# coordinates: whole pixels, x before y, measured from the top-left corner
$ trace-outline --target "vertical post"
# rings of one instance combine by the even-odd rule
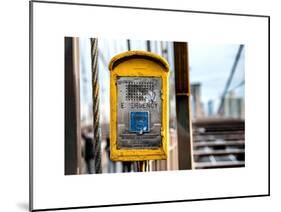
[[[176,103],[177,124],[178,140],[178,152],[179,166],[179,170],[192,169],[193,165],[193,157],[192,134],[192,130],[190,108],[190,93],[189,74],[188,51],[188,44],[185,42],[174,42],[174,61],[175,71]]]
[[[129,39],[127,39],[127,46],[129,52],[131,49],[131,43]]]
[[[94,146],[94,157],[95,169],[95,173],[102,173],[101,160],[101,139],[100,120],[99,99],[99,89],[98,68],[98,41],[96,38],[92,38],[91,41],[91,53],[92,73],[92,86],[93,106],[93,122],[94,140],[93,138]]]
[[[81,136],[80,121],[80,96],[79,73],[79,55],[78,38],[65,37],[65,175],[78,174],[80,173],[80,163],[81,149],[80,140]]]
[[[151,43],[148,39],[146,42],[147,50],[148,51],[150,52],[151,50]]]
[[[137,163],[137,171],[140,172],[147,172],[151,171],[150,161],[148,160],[144,160],[146,161],[139,161],[135,162]]]

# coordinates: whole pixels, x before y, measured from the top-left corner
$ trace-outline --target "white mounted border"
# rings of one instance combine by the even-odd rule
[[[128,8],[84,4],[86,5],[31,1],[30,7],[30,124],[30,210],[47,209],[93,207],[109,205],[153,203],[176,201],[206,200],[213,199],[264,196],[269,196],[269,63],[269,17],[265,16],[200,12],[190,11],[177,11],[146,8]],[[212,43],[226,43],[245,44],[245,159],[246,168],[241,168],[202,170],[172,171],[142,173],[77,175],[69,176],[64,175],[64,36],[81,37],[107,37],[140,39]]]

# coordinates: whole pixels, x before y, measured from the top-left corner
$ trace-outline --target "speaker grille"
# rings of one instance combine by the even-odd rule
[[[147,93],[154,90],[154,83],[152,82],[147,81],[141,82],[142,81],[139,81],[135,82],[127,82],[126,87],[126,100],[129,101],[143,101],[145,100],[145,96],[149,94]]]

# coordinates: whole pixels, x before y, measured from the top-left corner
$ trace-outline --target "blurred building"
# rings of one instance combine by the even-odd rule
[[[209,100],[208,103],[208,116],[213,116],[214,114],[214,101],[213,100]]]
[[[189,86],[191,87],[191,92],[192,98],[191,103],[192,113],[192,117],[195,118],[195,119],[204,117],[204,109],[203,104],[201,98],[201,83],[193,83]]]
[[[234,92],[232,91],[224,98],[223,103],[223,114],[221,114],[225,117],[232,118],[244,119],[244,98],[238,97],[236,97]]]

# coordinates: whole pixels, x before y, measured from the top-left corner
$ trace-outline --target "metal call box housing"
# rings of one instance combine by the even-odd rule
[[[167,159],[168,150],[169,116],[168,100],[169,96],[168,86],[169,70],[169,66],[166,60],[160,56],[150,52],[140,51],[129,51],[117,55],[111,59],[109,66],[110,74],[110,159],[116,161],[134,161]]]

